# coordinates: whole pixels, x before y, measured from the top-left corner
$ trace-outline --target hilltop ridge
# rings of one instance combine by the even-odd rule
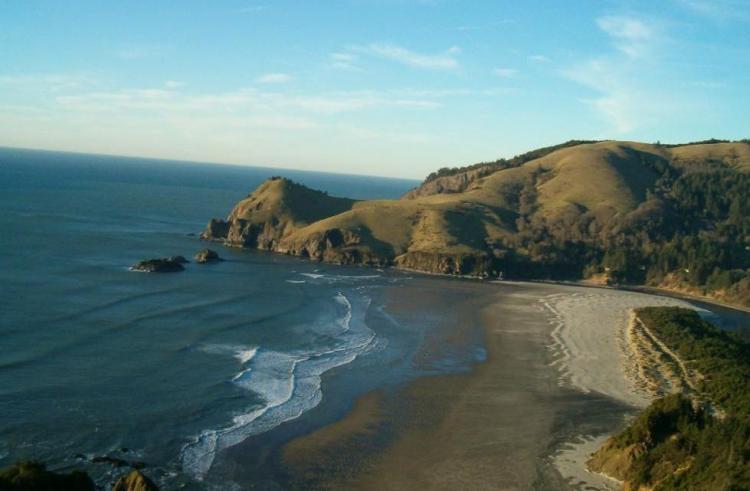
[[[704,289],[709,288],[730,300],[750,301],[750,221],[750,206],[743,197],[750,194],[750,143],[714,141],[678,146],[616,141],[572,142],[527,153],[493,168],[482,166],[431,175],[420,187],[398,200],[357,201],[333,197],[281,178],[270,179],[237,204],[226,220],[212,220],[201,237],[221,241],[228,245],[261,249],[336,263],[388,266],[434,273],[496,277],[564,279],[598,278],[603,281]]]

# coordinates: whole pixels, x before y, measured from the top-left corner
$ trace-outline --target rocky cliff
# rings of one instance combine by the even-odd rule
[[[483,177],[492,173],[495,169],[492,166],[488,165],[450,175],[427,180],[418,187],[406,193],[401,199],[414,199],[423,196],[427,196],[437,194],[461,193],[469,189],[471,185]]]

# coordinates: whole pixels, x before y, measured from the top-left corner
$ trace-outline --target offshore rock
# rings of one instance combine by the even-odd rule
[[[162,258],[143,260],[137,263],[130,268],[131,270],[136,271],[153,273],[176,272],[183,271],[184,269],[181,261],[172,257],[167,258]],[[181,260],[186,262],[184,258]]]
[[[210,249],[202,249],[195,254],[194,259],[197,263],[202,264],[206,264],[204,263],[223,261],[216,252]]]

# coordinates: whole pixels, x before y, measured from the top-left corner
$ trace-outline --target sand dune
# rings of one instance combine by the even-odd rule
[[[633,329],[633,309],[650,306],[672,306],[697,308],[682,300],[626,291],[570,287],[566,291],[545,296],[539,300],[549,313],[549,322],[553,325],[551,349],[555,359],[552,363],[559,373],[558,383],[587,393],[594,392],[605,395],[635,408],[645,408],[651,400],[675,384],[675,379],[666,376],[667,372],[655,366],[656,373],[644,373],[649,367],[651,356],[641,340],[637,339],[638,331]],[[553,457],[555,467],[570,484],[604,490],[619,489],[619,484],[611,479],[588,471],[584,465],[589,457],[609,435],[580,435],[563,445]]]

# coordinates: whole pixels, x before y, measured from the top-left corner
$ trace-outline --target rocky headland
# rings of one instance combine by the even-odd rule
[[[328,195],[281,177],[270,178],[235,206],[226,219],[212,219],[200,236],[229,246],[264,250],[333,263],[393,267],[430,273],[496,278],[576,280],[599,277],[604,283],[646,285],[675,289],[681,285],[736,303],[750,303],[750,261],[730,251],[750,250],[750,235],[736,235],[737,226],[750,230],[745,197],[750,190],[750,143],[713,141],[682,145],[667,145],[612,141],[596,142],[572,142],[531,152],[513,159],[455,169],[442,169],[401,199],[360,201]],[[699,264],[691,251],[711,247],[719,249],[703,254]]]

